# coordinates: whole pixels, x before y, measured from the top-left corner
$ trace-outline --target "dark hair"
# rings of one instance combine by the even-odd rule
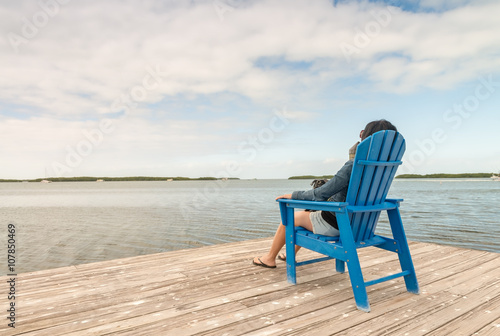
[[[366,125],[364,131],[363,129],[362,140],[363,140],[368,137],[377,132],[383,130],[392,130],[397,132],[397,128],[391,123],[385,119],[381,119],[381,120],[372,121]]]

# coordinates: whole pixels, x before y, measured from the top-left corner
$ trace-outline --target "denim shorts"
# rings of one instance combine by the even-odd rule
[[[312,223],[313,229],[313,233],[322,235],[331,236],[339,236],[339,230],[335,229],[332,225],[328,224],[322,217],[321,215],[321,211],[318,211],[314,212],[310,212],[310,219]]]

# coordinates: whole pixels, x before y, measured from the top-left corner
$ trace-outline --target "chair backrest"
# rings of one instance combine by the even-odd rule
[[[388,191],[396,173],[397,168],[401,163],[401,159],[405,151],[405,141],[402,135],[395,131],[385,130],[376,133],[367,138],[358,145],[355,157],[346,199],[350,206],[364,206],[377,205],[385,202]],[[372,238],[374,234],[380,213],[378,210],[377,212],[357,213],[350,214],[351,225],[353,232],[354,240],[358,242]]]

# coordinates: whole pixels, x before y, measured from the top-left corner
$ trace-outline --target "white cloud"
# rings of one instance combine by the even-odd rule
[[[43,11],[38,2],[22,1],[2,3],[0,31],[4,39],[0,39],[0,98],[3,118],[0,122],[1,139],[9,144],[1,150],[21,165],[28,166],[29,158],[43,165],[64,158],[66,146],[74,146],[82,137],[82,131],[94,127],[105,117],[114,118],[117,128],[79,169],[89,169],[93,160],[98,168],[97,158],[114,155],[125,165],[126,156],[144,158],[143,165],[160,166],[165,165],[153,152],[164,158],[191,157],[201,161],[212,153],[238,155],[237,146],[247,136],[267,127],[272,109],[288,105],[298,139],[309,137],[300,126],[313,130],[313,122],[336,119],[316,111],[332,106],[332,114],[352,117],[351,112],[342,110],[343,104],[365,104],[363,99],[342,96],[343,92],[358,92],[368,95],[376,91],[412,93],[424,88],[441,90],[450,89],[477,78],[480,73],[497,73],[499,68],[500,22],[497,18],[500,7],[498,1],[422,1],[421,6],[443,10],[439,12],[409,12],[380,3],[362,2],[342,3],[333,8],[330,1],[287,1],[269,0],[227,3],[235,9],[223,13],[222,21],[211,0],[194,2],[118,1],[101,1],[71,2],[60,6],[56,13],[15,51],[9,41],[14,33],[22,37],[27,20],[31,22]],[[211,114],[183,106],[199,102],[204,104],[219,103],[223,112]],[[349,64],[341,48],[344,43],[357,48]],[[365,46],[358,43],[368,31],[370,36]],[[182,96],[186,104],[168,105]],[[269,59],[265,67],[258,62]]]
[[[380,32],[371,38],[369,45],[360,49],[355,58],[362,61],[358,69],[360,73],[368,70],[372,79],[386,88],[404,86],[409,90],[429,85],[448,87],[457,81],[470,79],[479,71],[489,71],[497,66],[500,24],[496,17],[500,3],[472,4],[443,13],[414,13],[393,9],[387,22],[383,15],[389,10],[380,4],[352,3],[332,7],[329,1],[312,2],[298,1],[284,6],[281,1],[257,1],[226,13],[222,22],[210,1],[161,9],[155,7],[153,2],[138,3],[100,2],[70,3],[61,7],[58,13],[27,43],[18,46],[20,51],[16,54],[7,42],[1,46],[5,59],[0,66],[3,74],[0,84],[3,100],[36,107],[48,114],[63,115],[84,115],[109,111],[110,104],[120,95],[142,82],[147,67],[159,65],[169,73],[157,91],[143,102],[157,101],[158,97],[180,93],[207,94],[226,91],[234,91],[258,101],[282,101],[299,81],[316,81],[319,77],[345,66],[345,60],[339,45],[343,43],[355,44],[357,34],[377,26]],[[282,56],[289,61],[309,61],[322,64],[322,73],[300,72],[301,79],[286,70],[264,71],[255,68],[253,62],[262,56]],[[20,3],[21,8],[3,8],[4,14],[31,19],[41,8]],[[22,32],[23,22],[10,19],[2,28],[3,35]],[[398,71],[396,86],[394,75],[386,74],[384,68],[393,61]]]

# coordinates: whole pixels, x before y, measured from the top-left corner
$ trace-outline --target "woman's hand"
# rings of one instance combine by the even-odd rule
[[[276,200],[281,199],[290,199],[292,198],[292,194],[286,194],[276,197]]]

